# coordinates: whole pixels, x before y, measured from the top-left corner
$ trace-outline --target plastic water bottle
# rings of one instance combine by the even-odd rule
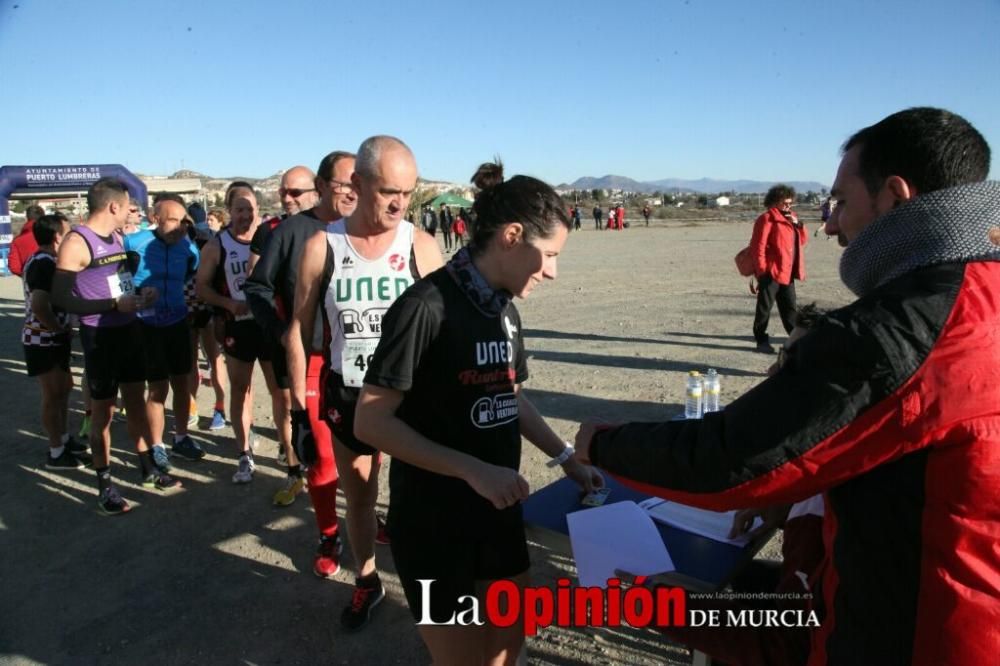
[[[720,403],[721,383],[719,374],[713,369],[709,369],[705,378],[704,384],[703,405],[703,411],[706,413],[719,411],[720,407]]]
[[[701,417],[703,389],[702,378],[699,372],[695,371],[689,371],[686,381],[685,404],[685,419],[696,419]]]

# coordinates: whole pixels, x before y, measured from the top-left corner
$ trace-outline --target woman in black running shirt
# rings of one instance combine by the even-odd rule
[[[487,584],[509,578],[522,587],[528,583],[529,564],[520,502],[529,496],[528,484],[519,473],[522,435],[543,451],[587,491],[604,483],[599,473],[575,459],[572,448],[553,432],[519,388],[528,375],[520,319],[511,297],[526,297],[542,280],[556,278],[556,260],[572,226],[564,204],[548,184],[520,175],[504,183],[501,164],[483,164],[472,180],[481,189],[475,200],[476,223],[471,229],[471,242],[446,265],[415,284],[394,302],[382,321],[381,340],[369,366],[356,410],[355,435],[392,456],[388,526],[393,556],[414,618],[444,623],[470,606],[469,596],[478,597],[481,614]],[[520,621],[511,627],[420,624],[420,632],[436,663],[514,663],[524,644]]]

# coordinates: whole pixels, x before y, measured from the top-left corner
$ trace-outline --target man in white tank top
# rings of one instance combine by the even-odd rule
[[[323,410],[333,432],[336,463],[347,502],[346,522],[357,571],[355,593],[341,616],[341,625],[349,631],[362,628],[385,595],[375,567],[376,506],[380,460],[379,452],[353,437],[354,408],[370,355],[375,351],[381,331],[381,317],[396,298],[418,276],[424,276],[443,265],[440,249],[432,237],[403,219],[417,183],[417,167],[412,153],[404,143],[392,137],[378,136],[367,139],[359,149],[352,183],[358,195],[357,209],[348,217],[332,223],[309,240],[303,253],[287,345],[293,411],[306,409],[306,356],[302,332],[312,332],[318,307],[329,334],[328,380],[323,389]],[[312,439],[307,420],[296,420],[296,445]]]

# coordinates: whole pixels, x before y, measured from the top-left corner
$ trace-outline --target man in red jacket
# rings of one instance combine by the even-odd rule
[[[802,247],[807,243],[807,233],[791,209],[795,196],[795,189],[783,184],[778,184],[770,188],[763,202],[767,210],[755,220],[750,246],[750,253],[754,263],[754,271],[759,285],[753,329],[757,352],[774,355],[775,351],[769,340],[767,329],[771,311],[776,300],[783,325],[788,334],[793,330],[796,305],[795,280],[804,280],[805,274]]]
[[[904,664],[946,666],[995,663],[1000,650],[1000,414],[1000,357],[995,336],[1000,327],[1000,183],[987,181],[991,150],[982,135],[965,119],[939,108],[915,108],[897,112],[849,138],[832,190],[838,203],[827,225],[846,246],[840,261],[840,277],[858,300],[827,315],[789,348],[782,369],[719,412],[705,414],[704,419],[659,423],[633,423],[602,429],[586,423],[576,435],[577,455],[657,496],[717,511],[800,501],[819,492],[823,494],[825,559],[819,584],[823,613],[818,627],[811,628],[808,664]]]
[[[29,205],[26,210],[26,221],[17,237],[11,244],[8,262],[11,272],[18,276],[22,276],[24,264],[39,248],[32,232],[32,228],[36,220],[45,214],[43,209],[37,205]]]

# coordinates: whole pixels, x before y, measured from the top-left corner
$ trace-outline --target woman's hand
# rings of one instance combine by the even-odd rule
[[[587,493],[591,492],[605,485],[603,477],[595,467],[581,463],[574,455],[562,465],[563,470],[566,476],[578,484]]]
[[[518,502],[527,499],[530,493],[529,483],[515,470],[478,461],[463,478],[478,494],[487,499],[499,510],[512,506]]]

